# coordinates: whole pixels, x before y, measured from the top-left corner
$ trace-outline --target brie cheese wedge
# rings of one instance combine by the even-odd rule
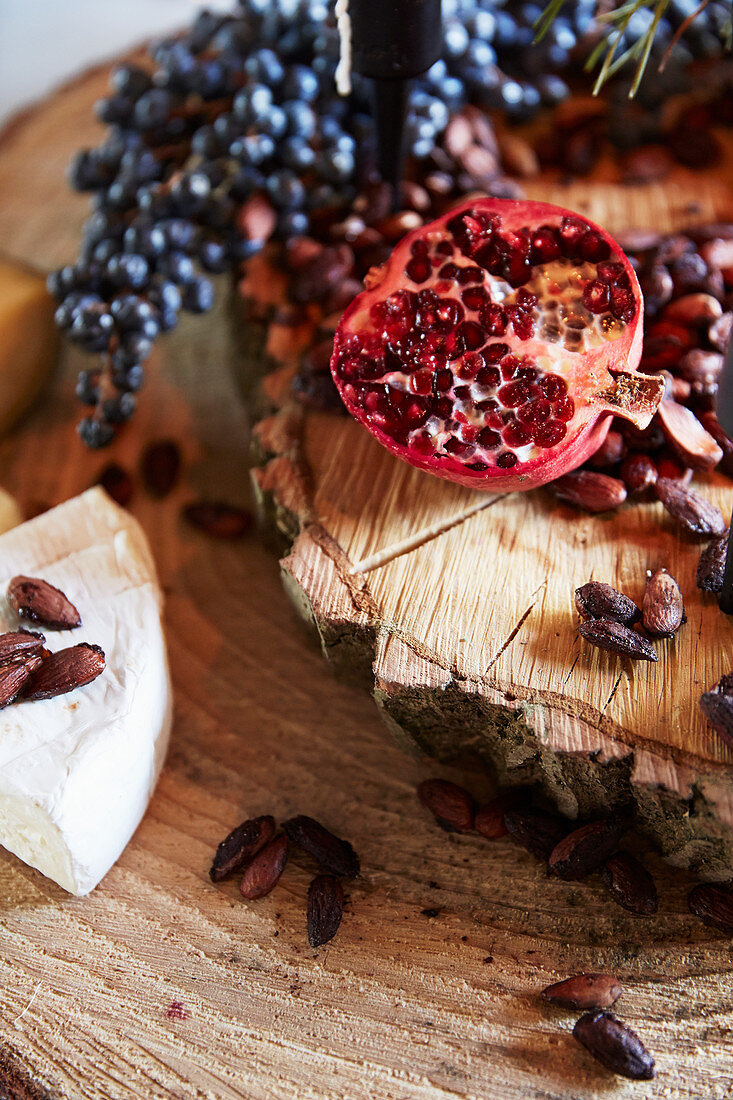
[[[74,894],[83,895],[92,890],[119,857],[144,814],[164,760],[172,718],[172,697],[161,614],[162,597],[149,547],[140,525],[97,487],[0,536],[0,633],[17,629],[20,621],[4,599],[9,580],[17,574],[41,577],[62,590],[81,613],[82,625],[73,631],[43,630],[48,650],[55,651],[83,641],[100,645],[106,654],[106,668],[93,683],[49,700],[15,703],[0,711],[0,844]]]

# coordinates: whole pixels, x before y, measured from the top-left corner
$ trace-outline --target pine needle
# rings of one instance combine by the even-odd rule
[[[597,95],[605,83],[630,60],[638,61],[628,98],[634,97],[644,76],[660,23],[671,0],[626,0],[612,10],[596,15],[596,22],[609,26],[608,36],[596,43],[584,65],[586,72],[594,69],[605,55],[593,88],[593,94]],[[641,9],[652,9],[654,14],[649,26],[634,44],[616,58],[616,51],[632,18]],[[547,32],[565,4],[566,0],[550,0],[534,25],[536,32],[535,41],[540,41]],[[659,71],[663,71],[675,45],[694,20],[705,8],[710,0],[703,0],[698,7],[677,29],[660,63]],[[722,38],[728,51],[733,48],[733,10],[731,18],[721,31]]]

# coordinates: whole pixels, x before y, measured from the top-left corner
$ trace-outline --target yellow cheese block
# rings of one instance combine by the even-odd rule
[[[18,525],[22,522],[22,517],[19,509],[13,497],[0,488],[0,534]]]
[[[6,432],[30,407],[45,383],[57,359],[59,346],[59,334],[54,322],[55,302],[46,290],[44,277],[31,269],[0,259],[0,434]]]

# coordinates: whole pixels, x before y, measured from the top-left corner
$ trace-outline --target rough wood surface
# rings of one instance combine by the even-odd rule
[[[411,758],[393,742],[364,691],[337,684],[293,617],[273,556],[253,539],[232,545],[212,543],[181,526],[178,507],[199,493],[237,501],[246,498],[246,418],[233,377],[233,350],[222,313],[209,320],[189,322],[165,343],[137,419],[108,455],[90,455],[75,442],[72,379],[81,357],[68,353],[53,390],[24,426],[0,443],[0,479],[29,508],[62,500],[86,487],[110,458],[134,469],[143,443],[162,434],[182,439],[187,462],[183,484],[172,498],[156,505],[138,488],[131,506],[150,537],[168,599],[167,620],[177,711],[170,756],[147,816],[121,860],[90,898],[74,899],[8,855],[0,855],[0,1095],[35,1100],[127,1100],[153,1098],[368,1100],[589,1100],[596,1097],[724,1100],[733,1090],[731,942],[702,926],[686,912],[685,895],[693,880],[648,856],[661,893],[661,915],[640,920],[609,904],[599,885],[549,881],[543,868],[512,843],[443,834],[427,817],[414,795],[416,782],[436,772],[465,779],[480,797],[491,791],[481,771],[454,772]],[[44,267],[72,257],[85,203],[64,191],[62,168],[75,145],[95,138],[90,105],[104,90],[105,77],[97,74],[52,99],[0,142],[0,232],[5,250]],[[296,859],[273,895],[251,906],[240,901],[236,881],[214,888],[206,876],[213,849],[226,831],[248,813],[312,813],[354,842],[362,856],[363,876],[352,885],[344,925],[331,945],[315,953],[306,946],[304,910],[310,867]],[[538,989],[573,972],[612,969],[628,987],[617,1008],[656,1053],[659,1078],[642,1086],[614,1078],[591,1061],[570,1036],[574,1016],[540,1003]],[[363,582],[354,578],[348,598],[370,613]]]

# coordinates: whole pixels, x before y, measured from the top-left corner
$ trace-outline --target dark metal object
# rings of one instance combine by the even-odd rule
[[[377,166],[383,179],[393,187],[393,205],[397,208],[404,155],[404,129],[410,80],[431,67],[440,58],[442,46],[441,0],[350,0],[349,13],[351,21],[352,63],[353,70],[374,81],[374,113],[377,135]]]
[[[716,397],[716,412],[720,423],[726,433],[733,436],[733,339],[727,349],[724,368],[719,381],[719,386]],[[733,539],[729,538],[723,584],[719,601],[721,610],[728,615],[733,614]]]

